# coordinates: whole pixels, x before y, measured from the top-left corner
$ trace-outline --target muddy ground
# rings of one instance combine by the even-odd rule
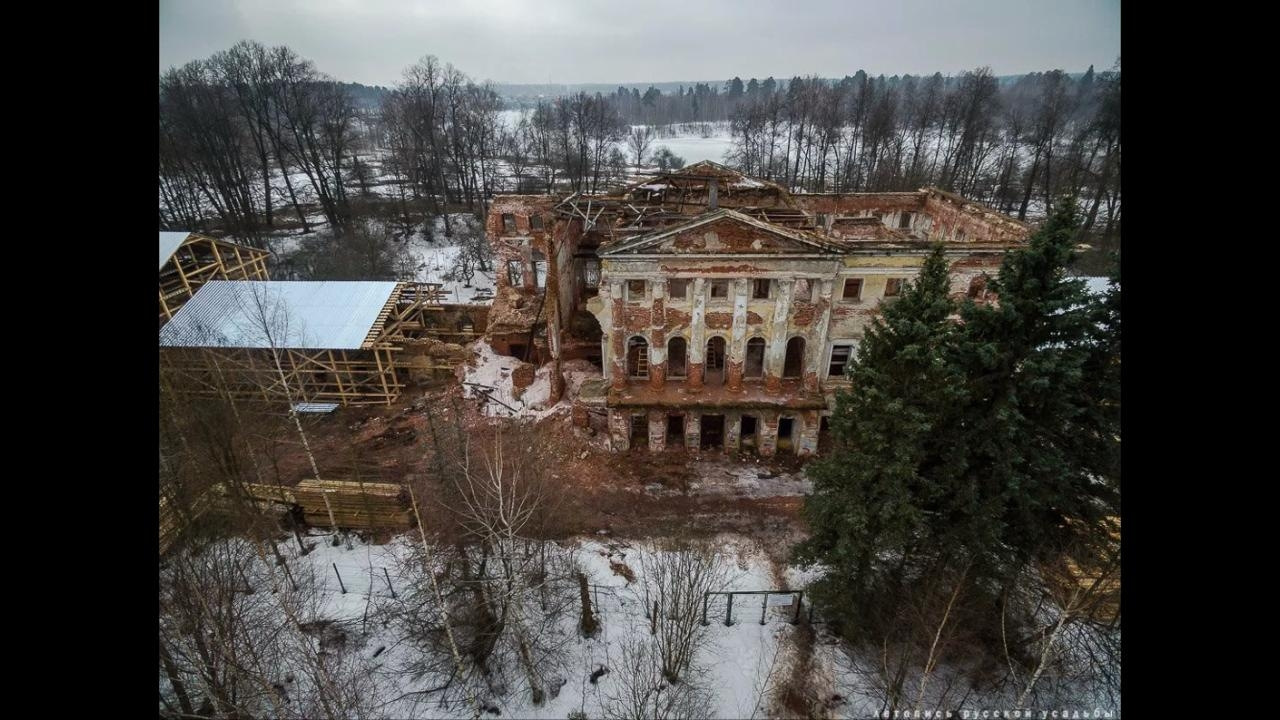
[[[459,387],[455,385],[426,392],[407,393],[392,407],[341,408],[327,416],[305,419],[308,439],[324,479],[352,479],[357,474],[365,481],[400,482],[411,476],[428,482],[437,472],[433,447],[440,446],[450,451],[469,442],[478,447],[497,432],[510,452],[520,453],[522,465],[538,469],[561,490],[561,530],[568,534],[613,534],[633,538],[735,531],[768,541],[788,543],[805,532],[799,509],[809,485],[802,472],[803,460],[792,456],[758,458],[750,455],[728,456],[720,452],[689,452],[679,448],[654,454],[642,449],[618,453],[609,450],[606,436],[571,424],[568,408],[535,422],[483,417],[477,401],[463,398]],[[291,485],[313,474],[296,435],[285,430],[273,459],[281,484]]]

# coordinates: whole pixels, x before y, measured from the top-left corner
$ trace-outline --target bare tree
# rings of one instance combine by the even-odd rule
[[[714,711],[711,694],[698,683],[687,677],[680,683],[671,683],[664,675],[661,653],[654,639],[641,636],[631,636],[622,641],[610,672],[608,688],[601,708],[604,717],[610,720],[688,720],[711,717]]]
[[[565,678],[563,645],[571,639],[552,631],[561,618],[575,614],[578,569],[571,554],[543,540],[543,526],[556,505],[544,478],[501,438],[463,438],[460,428],[432,426],[434,483],[414,492],[415,498],[430,495],[438,499],[434,506],[416,505],[424,526],[436,529],[434,542],[423,537],[423,553],[410,562],[428,570],[429,581],[410,583],[400,621],[408,637],[423,653],[404,671],[440,679],[429,687],[411,692],[419,699],[448,703],[463,696],[475,698],[479,706],[508,696],[516,686],[528,692],[535,705],[557,694]]]
[[[652,144],[654,137],[653,129],[649,126],[645,125],[638,125],[630,128],[627,137],[627,143],[628,147],[635,157],[634,165],[638,167],[643,164],[643,160]]]
[[[708,630],[701,622],[703,604],[707,593],[722,589],[728,578],[728,565],[719,551],[707,542],[676,540],[659,544],[655,550],[640,553],[641,576],[639,585],[647,616],[653,624],[655,648],[660,660],[662,675],[671,683],[677,683],[693,663],[695,655],[706,639]]]

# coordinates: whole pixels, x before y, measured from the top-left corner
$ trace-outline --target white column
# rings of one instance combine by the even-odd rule
[[[794,286],[794,280],[778,280],[778,292],[765,357],[765,371],[766,377],[780,378],[783,370],[786,349],[788,320]]]
[[[701,278],[696,278],[693,285],[693,299],[690,323],[690,343],[687,349],[688,365],[689,363],[687,384],[690,389],[701,388],[704,370],[704,352],[706,340],[705,315],[705,280]]]

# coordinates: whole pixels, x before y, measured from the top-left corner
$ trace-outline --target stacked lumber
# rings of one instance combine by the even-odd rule
[[[244,483],[242,487],[248,496],[259,503],[271,503],[289,505],[297,504],[290,487],[251,483]],[[230,498],[230,491],[224,484],[218,484],[213,487],[214,492],[224,498]]]
[[[411,526],[411,515],[402,492],[403,488],[398,484],[348,481],[323,481],[308,479],[301,482],[292,489],[297,504],[302,507],[305,521],[312,526],[325,527],[331,526],[330,511],[338,527],[360,529],[387,528],[405,528]]]
[[[212,486],[206,496],[212,510],[228,515],[233,515],[246,509],[254,510],[263,515],[281,519],[290,511],[294,504],[292,496],[282,499],[281,488],[270,486],[257,486],[259,490],[246,488],[247,498],[237,499],[223,483]]]

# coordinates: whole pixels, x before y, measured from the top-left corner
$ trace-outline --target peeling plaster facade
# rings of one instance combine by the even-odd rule
[[[613,449],[686,450],[810,454],[816,451],[822,418],[834,408],[835,391],[848,385],[841,369],[856,356],[857,345],[881,302],[891,301],[903,282],[913,278],[935,242],[944,242],[951,261],[953,294],[985,297],[985,276],[996,272],[1005,252],[1024,243],[1030,228],[997,212],[934,188],[904,193],[800,194],[705,161],[603,196],[498,196],[492,204],[487,226],[499,268],[496,296],[489,323],[489,338],[496,350],[536,362],[554,361],[553,399],[563,392],[558,363],[569,358],[591,358],[601,369],[603,382],[576,402],[604,410]]]

